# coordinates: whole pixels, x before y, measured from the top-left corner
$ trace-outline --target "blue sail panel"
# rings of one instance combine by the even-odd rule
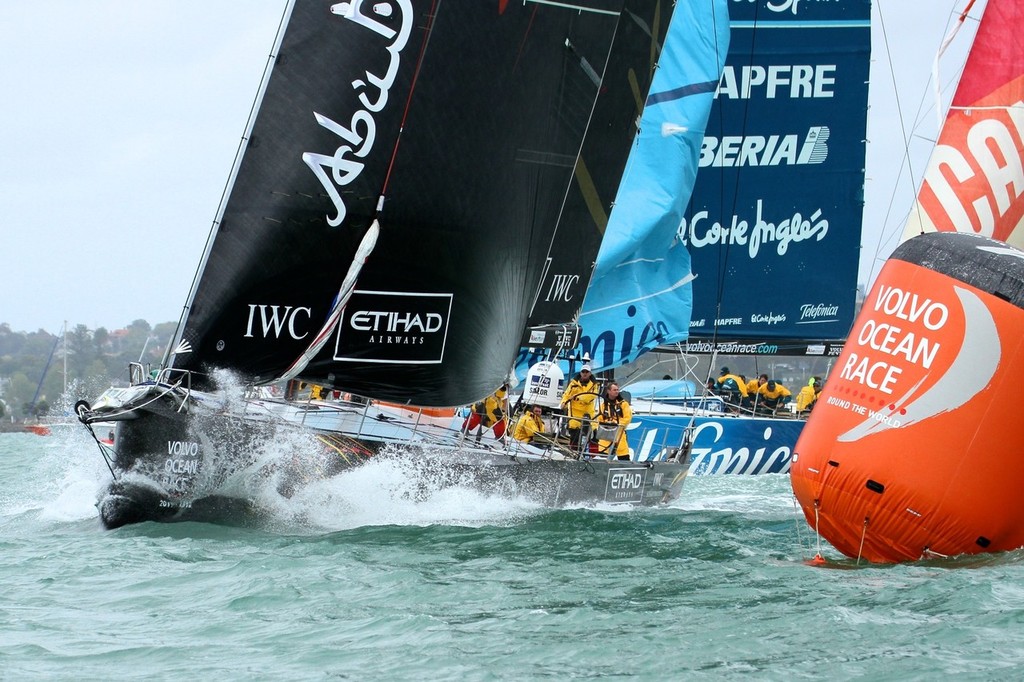
[[[691,304],[690,256],[676,235],[697,174],[697,161],[729,42],[729,20],[726,0],[677,4],[649,95],[644,106],[640,127],[604,236],[579,320],[583,329],[582,352],[590,355],[595,370],[612,368],[631,361],[652,348],[687,338]]]
[[[690,326],[690,351],[714,350],[707,340],[716,338],[719,352],[729,352],[731,339],[767,342],[750,348],[781,348],[784,341],[845,339],[854,317],[862,217],[870,40],[870,0],[835,2],[767,2],[732,3],[732,37],[730,51],[701,150],[697,182],[679,233],[692,258],[694,306]]]

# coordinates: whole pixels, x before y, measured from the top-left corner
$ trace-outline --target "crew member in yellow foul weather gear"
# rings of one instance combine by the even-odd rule
[[[598,382],[593,378],[590,364],[584,364],[578,375],[571,380],[563,394],[561,401],[561,406],[570,418],[567,427],[570,439],[570,447],[574,449],[578,447],[582,430],[585,434],[589,434],[590,422],[595,416],[595,404],[598,393]]]
[[[545,428],[542,418],[542,407],[539,405],[534,405],[525,412],[519,419],[516,424],[513,436],[516,440],[527,443],[532,442],[538,436],[544,434]]]
[[[821,378],[818,375],[811,378],[806,386],[802,387],[796,398],[797,413],[811,412],[822,388]]]
[[[764,384],[757,391],[759,406],[767,410],[773,411],[785,404],[791,397],[791,391],[780,383],[774,380],[769,380]]]
[[[740,405],[747,397],[747,385],[743,378],[738,375],[731,373],[728,367],[723,367],[715,384],[715,389],[717,393],[725,398],[726,402],[735,405]]]
[[[603,397],[600,412],[598,416],[599,426],[599,434],[608,435],[608,439],[598,438],[599,452],[606,454],[614,453],[619,460],[630,460],[628,444],[626,436],[626,428],[632,417],[632,411],[627,401],[621,395],[618,383],[612,382],[607,387]]]
[[[463,422],[463,433],[470,433],[480,425],[485,429],[493,428],[495,438],[503,438],[506,429],[507,417],[507,384],[504,384],[484,400],[474,404],[470,416]]]

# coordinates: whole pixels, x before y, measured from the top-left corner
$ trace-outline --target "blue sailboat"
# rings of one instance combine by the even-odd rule
[[[647,122],[667,108],[664,100],[644,111],[647,136],[633,152],[610,218],[579,320],[584,334],[572,357],[587,359],[596,371],[617,369],[652,351],[717,356],[743,355],[765,359],[785,356],[836,357],[854,318],[862,215],[870,38],[870,4],[867,0],[839,3],[758,2],[730,4],[731,43],[706,126],[686,124],[678,112]],[[731,413],[721,401],[703,393],[706,376],[663,381],[651,380],[628,384],[635,415],[627,432],[633,460],[648,462],[674,455],[683,442],[690,449],[692,474],[785,473],[804,420]],[[694,65],[662,59],[659,78],[684,74]],[[651,94],[681,103],[698,94],[691,91]],[[666,54],[674,43],[670,33]]]

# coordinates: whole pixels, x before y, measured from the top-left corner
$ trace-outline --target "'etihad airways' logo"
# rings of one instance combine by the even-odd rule
[[[339,325],[334,360],[376,363],[435,364],[442,362],[453,295],[442,293],[363,291],[355,290],[352,294]]]
[[[344,220],[347,210],[339,189],[353,182],[364,168],[363,160],[372,148],[376,134],[376,123],[373,115],[383,110],[388,101],[389,90],[394,84],[401,61],[401,52],[406,46],[413,24],[412,8],[409,0],[393,0],[389,2],[372,2],[370,10],[364,10],[362,0],[332,4],[331,12],[370,30],[390,41],[386,48],[391,58],[383,76],[364,71],[365,78],[358,78],[351,83],[363,108],[353,112],[347,128],[319,112],[312,112],[318,124],[340,138],[342,142],[331,155],[310,152],[302,153],[302,159],[317,177],[335,207],[336,215],[327,219],[328,225],[337,226]],[[399,17],[393,17],[395,7],[399,8]]]

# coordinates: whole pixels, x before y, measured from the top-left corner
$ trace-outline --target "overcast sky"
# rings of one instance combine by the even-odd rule
[[[63,322],[116,329],[142,318],[154,323],[177,320],[186,297],[270,51],[285,2],[275,0],[8,0],[0,3],[0,320],[16,331],[59,330]],[[935,0],[926,8],[907,0],[875,0],[862,280],[890,253],[916,187],[904,173],[901,193],[892,198],[904,146],[889,69],[894,69],[908,135],[917,116],[923,116],[922,135],[935,137],[935,117],[929,80],[932,59],[961,0]],[[974,26],[966,28],[941,69],[943,84],[954,79]],[[912,143],[915,177],[922,175],[931,142],[919,139]]]

